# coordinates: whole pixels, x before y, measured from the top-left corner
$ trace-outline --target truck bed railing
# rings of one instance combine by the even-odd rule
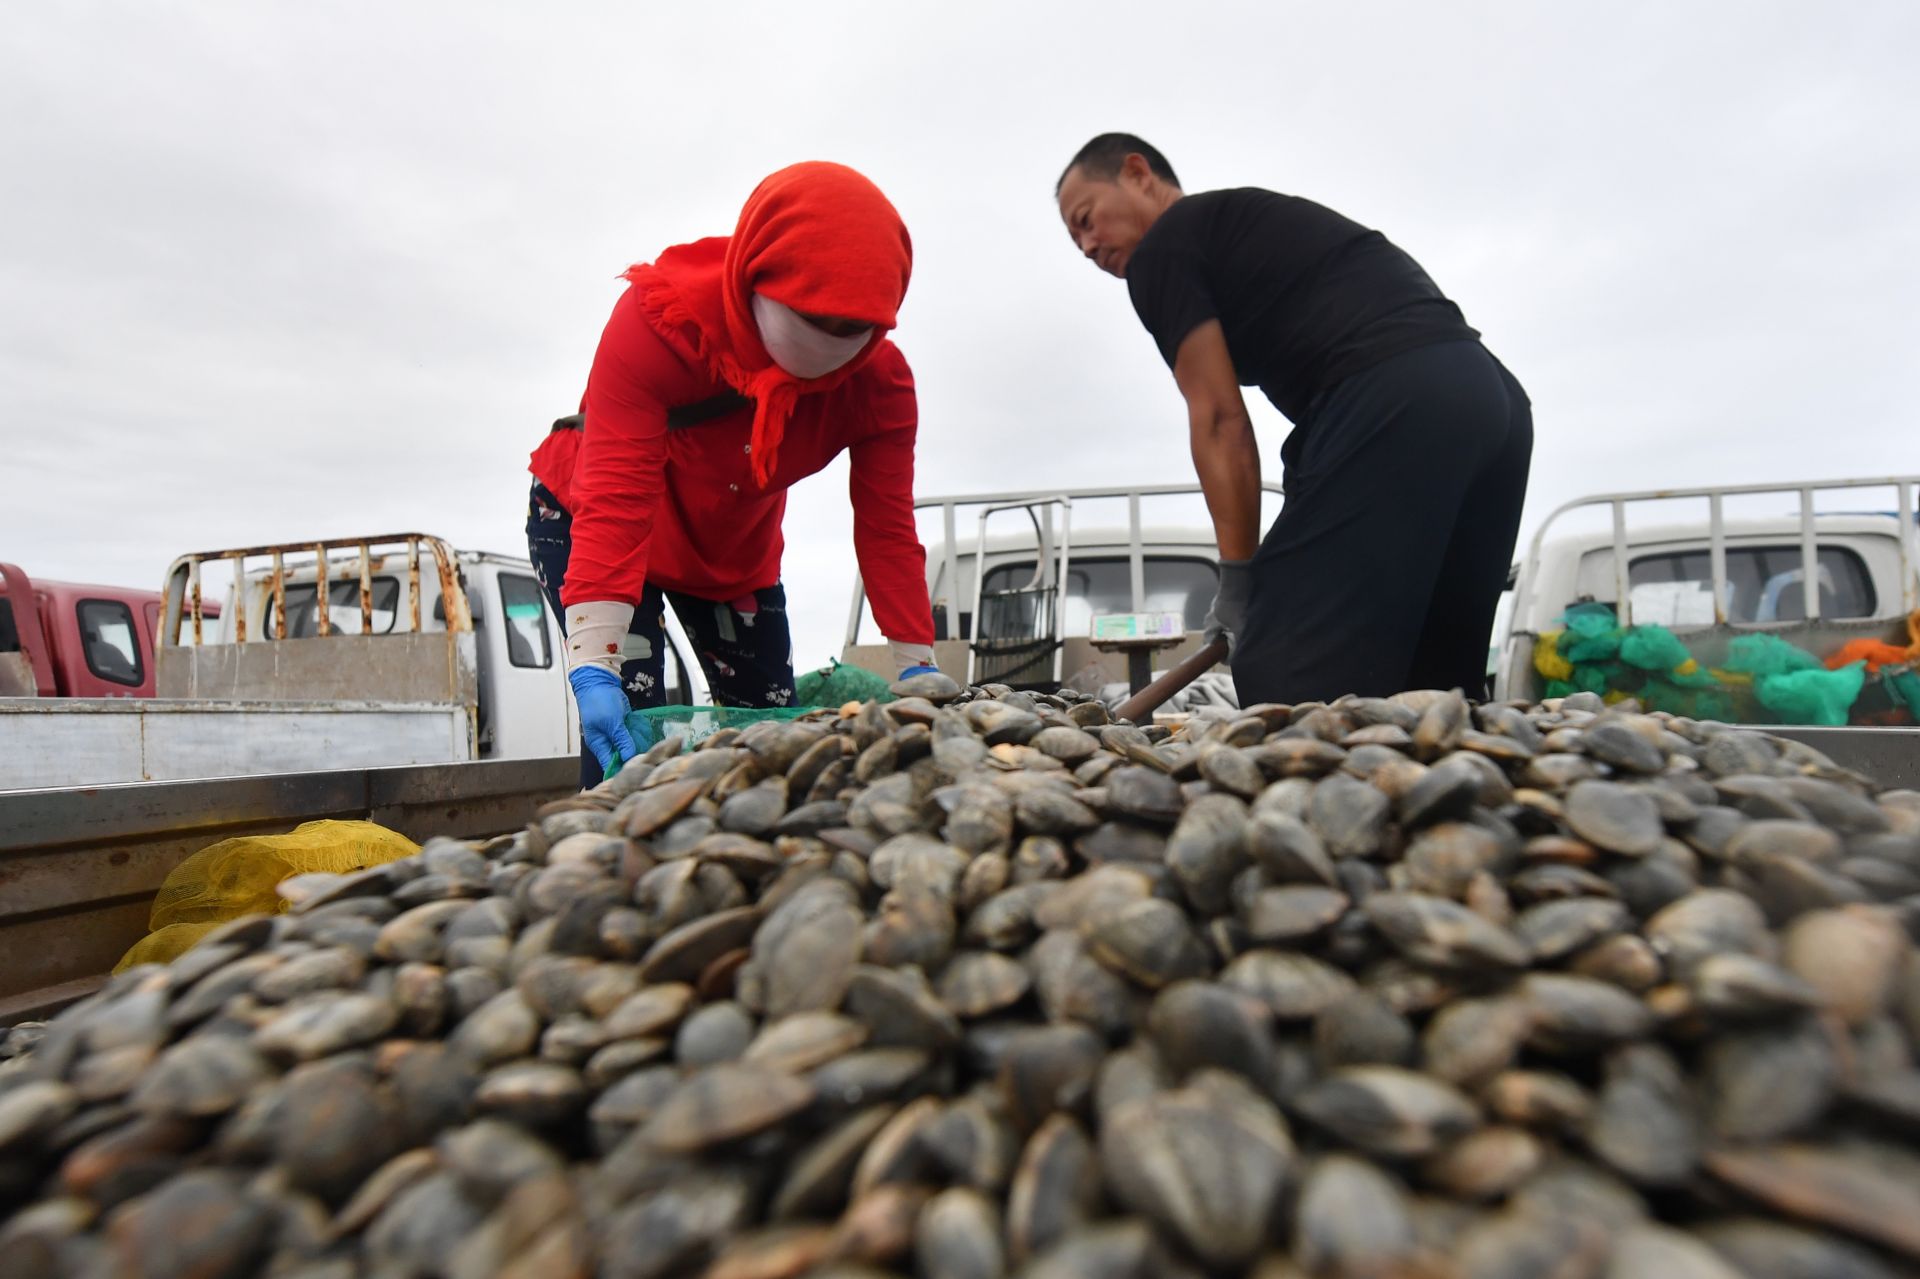
[[[157,695],[164,698],[284,701],[356,700],[460,704],[468,709],[470,753],[478,749],[478,638],[455,550],[440,538],[414,532],[232,548],[182,555],[169,568],[155,658]],[[229,563],[235,576],[224,636],[209,635],[203,627],[202,568],[215,563]],[[357,582],[360,628],[354,635],[335,625],[335,582]],[[404,605],[395,586],[391,604],[381,610],[388,633],[375,633],[375,573],[398,578],[403,563],[407,589]],[[289,594],[311,584],[313,634],[294,634],[287,614]],[[437,573],[443,630],[426,631],[422,571]]]
[[[1140,502],[1145,498],[1204,495],[1198,483],[1061,489],[1055,488],[928,497],[915,500],[915,511],[936,509],[941,511],[943,571],[938,578],[942,586],[931,602],[936,612],[945,607],[951,637],[959,638],[958,617],[962,599],[958,586],[957,515],[961,508],[1056,502],[1088,502],[1105,499],[1125,499],[1128,504],[1128,554],[1132,612],[1145,611],[1145,561]],[[856,646],[865,598],[863,584],[857,569],[845,642],[847,647]],[[1262,493],[1281,496],[1281,485],[1263,480]]]
[[[1524,629],[1533,604],[1546,536],[1556,521],[1576,510],[1605,506],[1611,514],[1616,616],[1622,627],[1633,626],[1628,554],[1627,509],[1630,504],[1702,498],[1709,503],[1709,550],[1712,602],[1716,624],[1727,625],[1726,603],[1728,587],[1724,500],[1730,496],[1780,494],[1797,496],[1803,597],[1806,621],[1821,620],[1815,494],[1892,487],[1896,493],[1902,614],[1912,613],[1920,603],[1920,588],[1915,575],[1915,496],[1920,476],[1893,476],[1796,483],[1733,485],[1593,495],[1563,504],[1546,517],[1534,534],[1516,582],[1512,613],[1516,630]]]
[[[318,636],[331,636],[330,551],[357,552],[358,599],[362,634],[371,633],[374,608],[372,579],[376,561],[404,552],[407,566],[409,631],[422,630],[421,550],[426,547],[438,577],[448,633],[472,631],[471,611],[460,583],[455,550],[441,538],[415,532],[366,537],[323,539],[193,553],[179,556],[169,568],[164,589],[166,602],[159,643],[179,646],[183,627],[190,623],[193,646],[203,645],[202,564],[223,561],[231,564],[234,576],[232,642],[247,643],[249,581],[264,572],[272,602],[268,613],[285,627],[285,580],[290,556],[298,556],[292,566],[296,571],[310,567],[315,575],[315,619]],[[268,637],[264,618],[261,637]]]

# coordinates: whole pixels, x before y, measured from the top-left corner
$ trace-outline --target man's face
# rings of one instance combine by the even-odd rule
[[[1090,177],[1080,166],[1070,170],[1060,187],[1058,198],[1059,212],[1077,248],[1104,271],[1124,279],[1129,258],[1161,210],[1162,204],[1149,191],[1150,177],[1134,174],[1129,164],[1113,179]]]

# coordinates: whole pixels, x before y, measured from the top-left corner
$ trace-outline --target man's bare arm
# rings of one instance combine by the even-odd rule
[[[1192,331],[1178,346],[1173,373],[1188,406],[1191,453],[1213,523],[1222,560],[1249,561],[1259,546],[1260,489],[1261,473],[1258,447],[1220,323],[1212,319]]]

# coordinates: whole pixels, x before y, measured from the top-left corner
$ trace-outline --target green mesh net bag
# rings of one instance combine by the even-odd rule
[[[1567,609],[1563,617],[1565,627],[1558,644],[1560,655],[1576,665],[1580,665],[1613,660],[1619,654],[1622,636],[1613,608],[1600,602],[1575,605]]]
[[[796,682],[796,697],[801,704],[814,707],[825,706],[838,707],[848,702],[891,701],[890,684],[885,678],[859,667],[833,660],[826,666],[799,676]]]
[[[1829,670],[1818,657],[1773,634],[1746,634],[1731,639],[1724,670],[1704,670],[1672,630],[1652,623],[1621,629],[1612,605],[1593,602],[1569,606],[1562,618],[1564,631],[1543,635],[1534,652],[1534,669],[1544,678],[1543,696],[1553,698],[1584,690],[1608,698],[1632,695],[1650,710],[1731,723],[1776,723],[1838,726],[1847,724],[1868,678],[1863,661]],[[1888,703],[1920,719],[1920,675],[1894,669],[1882,677]]]
[[[1553,698],[1584,690],[1610,699],[1633,695],[1647,708],[1693,718],[1735,723],[1798,723],[1836,726],[1846,724],[1867,678],[1860,662],[1831,671],[1814,655],[1777,636],[1768,634],[1741,635],[1731,640],[1724,670],[1704,670],[1672,630],[1654,623],[1620,629],[1613,606],[1596,602],[1573,605],[1563,615],[1564,630],[1543,636],[1535,651],[1534,667],[1544,679],[1542,696]],[[1920,678],[1908,673],[1886,676],[1888,701],[1920,718]]]
[[[888,680],[864,669],[834,660],[824,667],[799,676],[795,681],[796,705],[784,707],[754,708],[673,705],[629,711],[624,723],[641,753],[667,736],[687,736],[689,746],[697,743],[726,728],[743,728],[758,721],[792,721],[826,708],[835,709],[851,701],[892,701]],[[609,777],[619,770],[617,766],[607,771]]]
[[[1690,690],[1682,689],[1666,681],[1655,678],[1647,680],[1640,691],[1639,698],[1646,709],[1650,711],[1692,716]]]
[[[1883,670],[1882,678],[1891,700],[1905,707],[1910,716],[1920,721],[1920,676],[1910,670],[1896,671]]]
[[[741,708],[714,706],[663,706],[629,711],[625,723],[637,749],[641,752],[668,736],[685,735],[690,746],[726,728],[743,728],[751,724],[768,720],[788,721],[798,719],[820,709],[812,706],[761,708]]]
[[[1721,682],[1712,672],[1689,663],[1683,663],[1681,667],[1664,672],[1662,678],[1682,688],[1710,690],[1723,688]]]
[[[1632,691],[1638,686],[1640,673],[1617,661],[1575,664],[1570,682],[1575,690],[1590,692],[1603,696],[1612,691]]]
[[[1758,634],[1740,636],[1730,642],[1727,669],[1752,675],[1754,697],[1774,722],[1837,726],[1848,723],[1848,714],[1865,684],[1865,663],[1860,661],[1830,672],[1815,656],[1774,635]]]
[[[1735,722],[1736,706],[1733,696],[1727,691],[1718,687],[1702,687],[1679,683],[1673,678],[1662,676],[1648,679],[1638,695],[1646,709],[1701,720],[1711,720],[1726,723]],[[1709,684],[1715,683],[1708,677]]]
[[[1824,669],[1819,659],[1779,637],[1767,634],[1741,635],[1730,641],[1726,669],[1751,674],[1757,679],[1800,671],[1819,671]]]
[[[1669,672],[1691,661],[1692,655],[1683,643],[1667,628],[1650,624],[1636,626],[1628,630],[1620,641],[1619,659],[1627,665],[1649,671]]]
[[[741,728],[763,721],[791,721],[837,708],[850,700],[892,700],[881,677],[835,661],[831,666],[796,679],[796,706],[757,708],[676,705],[630,710],[624,722],[637,750],[642,753],[668,736],[684,736],[691,747],[726,728]],[[620,770],[618,761],[604,773],[608,779]],[[879,694],[872,693],[872,681],[879,681]]]
[[[1865,681],[1865,662],[1855,662],[1832,672],[1818,666],[1755,678],[1755,693],[1759,702],[1783,722],[1831,726],[1847,724],[1849,711],[1859,697]]]
[[[1693,701],[1692,718],[1725,723],[1734,723],[1739,721],[1739,712],[1735,696],[1725,691],[1696,689],[1691,690]]]

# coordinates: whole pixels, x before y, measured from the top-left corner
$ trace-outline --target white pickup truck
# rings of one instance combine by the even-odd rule
[[[1823,660],[1850,640],[1869,639],[1906,647],[1909,619],[1920,604],[1920,548],[1915,539],[1915,476],[1602,494],[1579,499],[1555,510],[1538,528],[1513,572],[1509,605],[1497,645],[1495,697],[1537,699],[1546,685],[1535,658],[1539,637],[1559,630],[1570,607],[1598,605],[1611,610],[1620,628],[1652,624],[1671,630],[1704,669],[1724,666],[1738,637],[1771,634]],[[1880,712],[1879,700],[1862,695],[1855,720]]]
[[[1898,649],[1919,658],[1920,556],[1915,507],[1920,475],[1601,494],[1567,503],[1543,520],[1514,569],[1492,662],[1492,696],[1533,701],[1550,690],[1541,665],[1541,637],[1562,629],[1570,608],[1599,606],[1623,629],[1650,624],[1670,631],[1702,672],[1724,679],[1744,636],[1772,636],[1823,662],[1854,641],[1875,641],[1883,657]],[[1842,723],[1811,727],[1799,717],[1769,711],[1729,683],[1731,716],[1816,746],[1838,762],[1874,776],[1883,786],[1920,786],[1920,730],[1910,698],[1898,690],[1914,662],[1895,658],[1870,674]],[[1621,685],[1632,685],[1637,675],[1624,671]]]
[[[0,698],[0,791],[375,767],[566,756],[577,751],[577,717],[564,677],[559,630],[526,559],[454,548],[438,537],[412,533],[214,551],[180,556],[169,569],[155,652],[156,684],[154,698]],[[677,647],[669,664],[669,695],[684,701],[687,675]],[[219,599],[218,620],[203,600]]]
[[[1852,638],[1909,644],[1908,620],[1920,604],[1920,546],[1915,543],[1915,502],[1920,476],[1602,494],[1566,504],[1541,523],[1514,566],[1489,653],[1489,687],[1469,693],[1537,701],[1547,690],[1534,662],[1539,638],[1560,629],[1570,605],[1610,605],[1621,627],[1652,622],[1670,629],[1706,669],[1726,663],[1730,641],[1741,635],[1772,634],[1822,659]],[[1194,518],[1191,500],[1182,523],[1142,524],[1142,499],[1175,502],[1196,497],[1194,485],[1025,492],[923,499],[918,508],[939,521],[927,564],[941,668],[960,676],[1042,687],[1070,683],[1089,692],[1139,685],[1120,644],[1096,640],[1097,619],[1111,613],[1161,618],[1168,635],[1151,643],[1153,668],[1163,671],[1201,646],[1199,628],[1215,588],[1217,553],[1210,526]],[[1920,784],[1920,732],[1886,692],[1883,672],[1860,697],[1853,727],[1768,726],[1817,745],[1848,766],[1871,768],[1886,786]],[[887,650],[872,640],[860,584],[856,581],[842,661],[881,671]],[[1072,523],[1086,507],[1124,501],[1126,523],[1083,531]],[[971,546],[957,535],[960,510],[979,513]],[[1209,697],[1231,696],[1228,681],[1210,678]],[[1269,485],[1263,523],[1273,515],[1277,489]],[[997,530],[1010,515],[1025,527],[1012,533]]]
[[[1217,547],[1195,484],[1047,490],[927,498],[917,501],[929,547],[927,574],[934,615],[936,660],[941,669],[972,683],[996,681],[1022,686],[1070,685],[1091,694],[1135,679],[1142,671],[1135,654],[1164,669],[1203,647],[1200,629],[1218,585]],[[887,649],[875,632],[857,576],[841,660],[886,675]],[[977,525],[970,546],[959,537],[962,511]],[[1279,487],[1264,485],[1268,519],[1278,510]],[[1143,522],[1143,506],[1152,505],[1159,519]],[[1126,636],[1106,623],[1126,617]]]

